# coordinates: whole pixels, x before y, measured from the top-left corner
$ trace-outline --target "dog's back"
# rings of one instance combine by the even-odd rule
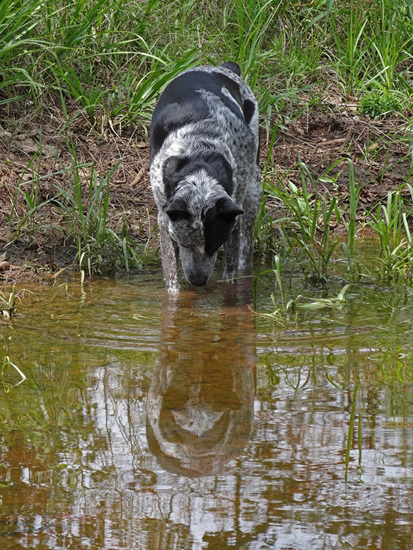
[[[203,67],[186,71],[172,81],[165,89],[156,106],[152,117],[150,137],[151,143],[151,159],[158,153],[165,139],[171,132],[189,124],[198,122],[209,118],[214,115],[210,107],[199,92],[207,93],[217,98],[238,118],[249,123],[255,112],[254,101],[247,97],[243,97],[241,88],[245,87],[245,83],[239,78],[240,71],[238,65],[232,62],[226,62],[222,67],[231,72],[231,76],[222,72],[206,71],[212,67]],[[239,83],[234,79],[235,74]]]

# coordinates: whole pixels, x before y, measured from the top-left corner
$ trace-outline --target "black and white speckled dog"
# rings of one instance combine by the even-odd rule
[[[260,177],[257,163],[258,141],[258,110],[256,101],[249,87],[240,77],[240,69],[236,63],[226,62],[220,67],[202,66],[183,72],[165,88],[153,113],[150,134],[151,159],[150,172],[152,190],[157,204],[163,271],[168,292],[177,292],[179,288],[177,269],[178,251],[186,279],[193,285],[202,286],[206,284],[213,270],[218,250],[225,243],[224,262],[224,279],[229,280],[250,267],[253,246],[252,231],[261,196]]]

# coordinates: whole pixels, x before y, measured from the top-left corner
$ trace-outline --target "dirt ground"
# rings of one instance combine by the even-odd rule
[[[92,162],[99,177],[104,177],[118,164],[110,180],[110,225],[115,228],[126,224],[129,236],[137,243],[156,247],[156,210],[151,193],[149,179],[149,147],[146,129],[141,126],[118,133],[104,117],[93,124],[83,113],[72,111],[70,133],[66,130],[64,121],[54,112],[32,119],[10,112],[4,106],[0,111],[0,279],[7,282],[54,273],[73,263],[76,253],[74,244],[67,233],[63,213],[53,199],[60,191],[69,189],[71,184],[73,155],[69,148],[74,147],[81,177],[87,190]],[[354,105],[330,105],[308,112],[292,121],[279,121],[268,177],[274,185],[285,185],[289,180],[300,187],[301,179],[297,166],[298,158],[306,164],[314,180],[321,176],[321,192],[326,191],[336,196],[343,208],[348,202],[348,158],[354,163],[356,181],[363,184],[360,201],[360,218],[364,209],[371,209],[392,190],[396,190],[406,180],[411,169],[411,135],[404,119],[395,117],[382,120],[373,120],[359,116]],[[273,127],[266,128],[264,124],[261,130],[260,162],[263,171],[266,165]],[[37,205],[47,202],[26,219],[30,201]]]

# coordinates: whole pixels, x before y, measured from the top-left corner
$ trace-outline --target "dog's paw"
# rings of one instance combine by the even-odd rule
[[[179,293],[180,289],[180,287],[179,283],[175,282],[167,284],[166,285],[166,290],[168,294],[174,294]]]

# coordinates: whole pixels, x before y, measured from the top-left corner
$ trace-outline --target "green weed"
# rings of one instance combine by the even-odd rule
[[[325,309],[341,309],[347,301],[346,293],[352,285],[347,283],[335,296],[327,298],[304,296],[302,293],[292,292],[290,286],[286,285],[286,282],[282,272],[282,263],[279,256],[274,256],[274,267],[271,271],[266,271],[260,274],[260,278],[272,272],[275,278],[275,289],[270,295],[274,310],[269,313],[259,313],[259,315],[272,319],[278,324],[282,325],[286,325],[288,321],[297,317],[299,311],[317,311]]]
[[[398,6],[386,0],[372,3],[367,11],[355,0],[346,3],[336,0],[325,0],[305,5],[289,2],[256,1],[200,4],[193,0],[166,3],[159,0],[140,1],[132,0],[126,9],[124,3],[114,0],[85,1],[73,3],[33,0],[4,0],[0,6],[0,103],[4,104],[29,99],[39,105],[57,90],[70,97],[93,119],[101,112],[107,113],[114,124],[123,124],[142,119],[147,122],[156,97],[175,72],[200,62],[218,63],[229,58],[238,61],[246,78],[258,93],[262,111],[286,98],[293,99],[295,92],[325,78],[326,72],[334,71],[346,90],[353,92],[380,84],[389,90],[409,96],[409,76],[398,69],[410,60],[413,24],[409,0],[403,0]]]
[[[349,289],[352,285],[347,283],[336,296],[329,298],[306,298],[300,295],[294,301],[294,307],[309,310],[318,310],[326,308],[341,309],[346,302],[346,294]]]
[[[380,240],[381,251],[380,262],[381,269],[379,275],[386,280],[396,280],[404,276],[410,279],[413,277],[413,241],[410,228],[408,223],[406,210],[401,192],[398,191],[394,193],[389,192],[387,198],[386,204],[379,205],[374,212],[371,213],[371,219],[368,223],[377,234]],[[413,190],[411,185],[408,186],[413,200]]]
[[[369,116],[373,118],[381,118],[394,112],[398,112],[402,111],[402,106],[398,99],[394,95],[394,94],[388,91],[373,91],[365,94],[360,101],[360,110],[361,114]]]
[[[329,20],[334,41],[336,48],[337,56],[335,64],[337,68],[338,73],[343,81],[348,92],[352,93],[361,86],[361,82],[365,81],[367,75],[371,70],[371,65],[365,62],[368,50],[371,46],[368,30],[368,19],[367,15],[361,8],[360,4],[355,0],[350,0],[348,11],[345,12],[340,2],[330,2],[331,9],[328,8]]]
[[[343,242],[342,245],[346,255],[348,270],[352,275],[354,277],[356,273],[360,273],[360,268],[355,258],[356,254],[355,239],[356,241],[356,215],[360,197],[361,185],[355,182],[354,166],[351,160],[348,160],[349,176],[349,191],[350,201],[348,217],[344,215],[340,217],[345,226],[347,231],[347,243]]]
[[[308,271],[306,277],[316,283],[325,283],[328,277],[330,261],[338,242],[331,237],[330,226],[339,214],[335,197],[318,196],[318,184],[314,181],[308,168],[304,163],[299,162],[299,167],[301,178],[301,189],[289,181],[289,188],[279,188],[267,186],[266,191],[270,197],[274,197],[280,201],[288,213],[282,221],[282,226],[279,230],[281,234],[281,241],[288,244],[288,254],[295,256],[297,265]],[[315,191],[311,194],[308,190],[308,182]]]

